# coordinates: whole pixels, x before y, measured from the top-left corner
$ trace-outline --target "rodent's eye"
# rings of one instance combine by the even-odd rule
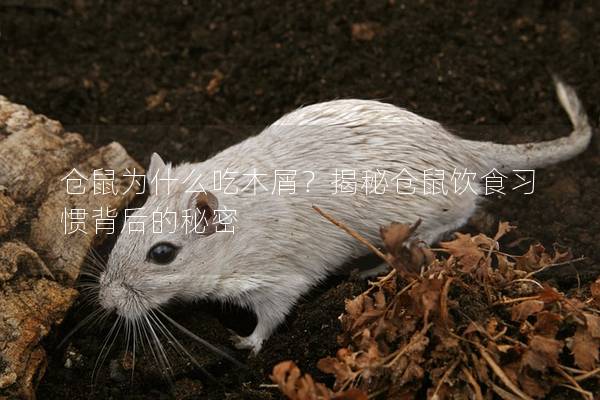
[[[178,248],[171,244],[162,242],[155,245],[149,250],[147,257],[149,260],[158,264],[167,264],[174,260],[177,254]]]

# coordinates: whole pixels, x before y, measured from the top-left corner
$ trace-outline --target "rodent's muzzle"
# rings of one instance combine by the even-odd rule
[[[101,284],[99,292],[99,301],[101,306],[108,311],[114,311],[118,314],[125,317],[128,317],[125,307],[128,303],[128,298],[132,295],[123,283],[111,282],[104,285]]]

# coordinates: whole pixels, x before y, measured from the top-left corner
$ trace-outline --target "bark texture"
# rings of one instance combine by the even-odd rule
[[[0,397],[35,399],[35,386],[45,371],[46,354],[40,342],[49,332],[52,327],[60,323],[78,295],[74,286],[89,250],[104,239],[102,235],[97,236],[92,211],[102,208],[119,211],[134,197],[136,187],[123,194],[132,183],[121,177],[126,170],[140,174],[144,171],[117,142],[97,149],[85,142],[79,134],[66,132],[60,123],[34,113],[25,107],[15,104],[0,95]],[[113,183],[115,194],[94,195],[92,173],[96,169],[113,170],[115,177]],[[75,208],[87,209],[83,232],[65,234],[64,211]],[[85,194],[68,194],[64,178],[74,168],[84,176]]]

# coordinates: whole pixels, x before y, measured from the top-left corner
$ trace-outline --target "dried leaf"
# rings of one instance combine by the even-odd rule
[[[511,312],[511,317],[513,321],[524,321],[530,316],[534,314],[538,313],[544,309],[544,302],[539,300],[527,300],[513,306]]]
[[[598,278],[595,282],[590,285],[590,291],[595,304],[600,306],[600,278]]]
[[[564,300],[564,296],[555,289],[547,285],[544,285],[544,289],[539,293],[539,299],[545,303],[548,304],[554,303],[558,301]]]
[[[525,373],[520,373],[517,377],[517,381],[525,393],[536,398],[544,398],[549,392],[552,386],[540,382],[539,378],[532,378],[529,374]]]
[[[539,334],[545,336],[554,338],[558,332],[560,328],[560,324],[563,319],[560,314],[555,313],[547,311],[542,311],[537,314],[537,320],[534,326],[535,331]]]
[[[391,255],[396,256],[404,245],[412,235],[414,231],[409,224],[397,223],[393,223],[388,226],[380,228],[380,234],[383,240],[386,249]]]
[[[538,371],[545,372],[547,368],[557,365],[560,353],[564,345],[562,341],[538,335],[534,335],[530,340],[528,348],[523,355],[522,360],[522,365],[527,366]]]
[[[291,361],[283,361],[276,365],[273,369],[271,380],[277,384],[284,395],[293,400],[368,400],[368,398],[363,392],[356,389],[334,393],[321,383],[316,383],[309,374],[302,375],[298,367]]]
[[[456,233],[457,239],[447,242],[441,242],[440,245],[460,261],[463,267],[463,271],[468,272],[477,266],[479,262],[485,255],[484,251],[481,249],[473,239],[470,234],[466,234]]]
[[[338,350],[336,357],[326,357],[318,362],[319,369],[336,377],[334,389],[356,387],[369,394],[382,393],[393,399],[414,398],[419,393],[427,393],[433,398],[466,398],[475,393],[478,399],[497,397],[529,399],[545,397],[556,385],[573,385],[575,377],[568,377],[569,370],[558,369],[559,362],[586,370],[597,368],[600,349],[600,317],[591,307],[588,299],[567,296],[546,283],[540,291],[539,285],[531,279],[530,272],[571,257],[571,252],[556,250],[551,255],[539,244],[531,246],[525,255],[515,256],[500,251],[498,240],[513,228],[507,223],[500,223],[494,239],[483,235],[456,234],[456,240],[441,243],[443,256],[434,260],[432,251],[411,237],[417,225],[393,224],[380,230],[387,253],[384,257],[392,263],[396,271],[376,282],[363,294],[346,302],[346,312],[341,316],[344,347]],[[576,362],[561,357],[566,342]],[[561,340],[571,329],[574,322],[579,325],[574,336]],[[445,374],[456,360],[456,372]],[[595,293],[600,297],[600,279]]]
[[[576,365],[585,370],[591,370],[595,368],[599,358],[599,350],[600,344],[591,335],[588,330],[582,327],[579,327],[572,339],[571,352],[574,356]]]
[[[435,257],[431,251],[416,241],[408,242],[422,221],[418,220],[414,225],[394,223],[386,227],[381,227],[380,234],[385,247],[391,257],[390,261],[394,268],[402,274],[406,272],[418,272],[423,265],[428,265]]]
[[[536,270],[540,268],[540,263],[541,257],[545,252],[545,248],[540,243],[536,243],[531,245],[526,253],[521,256],[516,256],[516,268],[521,269],[527,271]]]
[[[593,338],[600,338],[600,317],[596,315],[589,313],[584,313],[585,318],[586,320],[586,324],[588,331]]]
[[[335,375],[337,381],[341,382],[345,382],[351,380],[353,374],[352,370],[349,365],[338,359],[333,357],[327,357],[319,360],[317,364],[317,368],[323,372]]]
[[[516,228],[516,226],[512,225],[511,226],[509,222],[499,222],[497,232],[493,239],[495,240],[493,241],[497,241],[507,233],[512,230]]]

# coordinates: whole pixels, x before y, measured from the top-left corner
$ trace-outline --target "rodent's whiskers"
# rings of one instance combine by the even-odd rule
[[[240,362],[232,356],[225,351],[203,339],[199,337],[195,334],[171,318],[167,315],[160,309],[156,309],[157,312],[169,322],[183,333],[185,334],[209,350],[223,357],[231,362],[237,366],[242,368],[246,368],[246,365]]]
[[[150,321],[148,317],[148,313],[144,315],[144,320],[146,321],[146,325],[157,349],[158,353],[161,370],[166,372],[165,376],[169,378],[173,375],[173,370],[167,356],[163,345],[155,330],[153,325]]]
[[[106,311],[100,308],[94,310],[75,325],[64,338],[60,342],[57,347],[60,348],[77,332],[83,327],[87,325],[104,312],[106,315]],[[94,324],[92,323],[90,326]]]
[[[80,273],[80,281],[76,284],[81,296],[79,300],[80,304],[86,306],[96,305],[98,301],[99,288],[98,281],[100,274],[103,270],[102,260],[98,253],[92,248],[85,258],[83,267]],[[60,342],[57,347],[60,348],[77,332],[84,327],[90,328],[106,320],[110,313],[101,308],[94,308],[94,310],[87,315],[73,327],[65,337]]]
[[[89,271],[83,270],[81,274],[85,275],[89,275],[90,277],[99,278],[100,273],[104,271],[104,262],[102,258],[98,252],[92,247],[86,255],[85,259],[86,263],[85,267],[91,270]]]
[[[151,319],[155,322],[157,327],[161,332],[168,340],[171,344],[174,349],[182,356],[187,356],[193,364],[197,367],[204,373],[208,376],[214,379],[196,359],[175,337],[154,312],[151,309],[149,314]]]
[[[163,318],[183,333],[210,351],[223,357],[239,367],[247,368],[227,352],[199,337],[165,314],[162,310],[149,308],[143,292],[127,284],[126,289],[131,294],[127,299],[127,307],[134,318],[128,318],[118,315],[112,324],[103,342],[92,371],[92,386],[96,385],[99,370],[105,362],[120,332],[124,329],[125,341],[125,356],[131,352],[132,361],[130,379],[133,383],[136,363],[136,354],[140,346],[143,352],[149,351],[163,377],[171,384],[174,371],[168,358],[167,351],[162,341],[163,336],[179,356],[190,359],[191,363],[209,377],[214,379],[197,360],[174,335],[162,319]],[[77,286],[82,296],[79,302],[83,305],[99,304],[100,278],[105,269],[103,259],[93,247],[86,256],[84,267],[80,273],[80,280]],[[61,342],[60,347],[83,327],[88,328],[95,325],[104,323],[113,313],[100,307],[95,309],[79,322],[65,337]]]
[[[103,345],[97,358],[92,372],[92,386],[94,386],[97,378],[97,373],[98,369],[105,361],[113,345],[117,338],[123,324],[123,317],[117,315],[117,317],[105,339]]]

